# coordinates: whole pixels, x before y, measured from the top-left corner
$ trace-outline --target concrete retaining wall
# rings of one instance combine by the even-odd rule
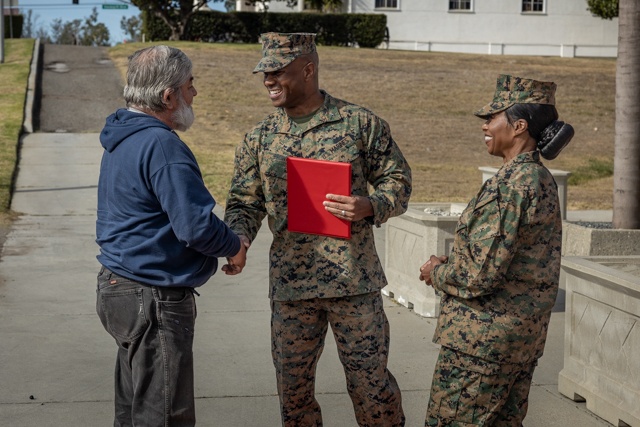
[[[563,226],[563,231],[562,254],[565,256],[607,256],[612,255],[621,256],[640,255],[640,230],[612,229],[600,229],[590,228],[577,224],[564,221]]]
[[[616,426],[640,427],[640,318],[640,257],[617,257],[564,257],[562,261],[562,276],[566,289],[566,313],[564,359],[564,367],[559,375],[558,388],[560,393],[576,401],[586,401],[587,409]]]

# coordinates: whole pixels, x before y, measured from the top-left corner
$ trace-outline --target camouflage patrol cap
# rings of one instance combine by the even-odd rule
[[[544,82],[502,74],[497,77],[496,90],[494,96],[493,101],[474,113],[477,117],[486,118],[493,114],[503,111],[515,104],[527,104],[525,103],[555,105],[555,96],[556,84],[552,82]]]
[[[312,33],[276,33],[273,32],[261,34],[260,39],[262,46],[262,53],[263,57],[253,71],[253,73],[264,72],[271,72],[276,71],[288,65],[301,55],[312,53],[316,51],[315,38],[316,34]]]

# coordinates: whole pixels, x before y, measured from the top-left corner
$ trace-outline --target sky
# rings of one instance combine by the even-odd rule
[[[120,0],[80,0],[78,5],[72,4],[72,0],[3,0],[5,9],[8,9],[10,5],[19,8],[26,17],[29,9],[33,10],[33,15],[35,22],[35,28],[42,27],[50,32],[50,25],[54,19],[58,18],[65,22],[77,19],[83,20],[91,15],[93,8],[97,8],[98,16],[98,21],[103,23],[109,28],[111,45],[125,41],[125,35],[120,26],[120,22],[123,16],[127,18],[134,16],[138,16],[140,13],[139,9],[129,4],[127,9],[102,9],[103,4],[125,4]],[[224,2],[208,4],[212,9],[224,11]]]

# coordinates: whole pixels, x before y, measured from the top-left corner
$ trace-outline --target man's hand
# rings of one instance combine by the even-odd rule
[[[374,214],[372,205],[370,201],[367,197],[357,196],[347,196],[331,194],[327,194],[326,197],[329,201],[323,202],[326,210],[341,219],[354,222],[373,215]]]
[[[241,242],[241,247],[237,254],[232,257],[227,257],[227,264],[222,267],[222,271],[224,271],[226,275],[236,275],[241,273],[246,263],[246,255],[251,243],[247,237],[243,235],[238,235]]]
[[[424,281],[427,286],[433,286],[431,279],[431,271],[438,265],[448,262],[448,256],[443,256],[437,257],[434,255],[432,255],[429,260],[420,267],[420,273],[419,280]]]
[[[247,251],[251,245],[251,241],[246,236],[242,235],[238,235],[238,236],[241,241],[241,242],[245,247]]]

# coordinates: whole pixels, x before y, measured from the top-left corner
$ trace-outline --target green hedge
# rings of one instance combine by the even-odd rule
[[[379,45],[384,39],[386,24],[386,14],[334,14],[234,12],[227,13],[212,11],[195,13],[188,24],[184,40],[214,42],[258,43],[260,33],[268,32],[308,32],[317,33],[317,43],[321,45],[342,46],[356,45],[366,48],[373,48]],[[149,40],[167,40],[172,33],[163,21],[156,17],[143,14],[144,30]]]
[[[14,15],[11,17],[8,15],[4,15],[4,35],[5,39],[14,38],[21,38],[23,23],[24,18],[23,15]],[[13,31],[13,36],[10,35],[11,28]]]

